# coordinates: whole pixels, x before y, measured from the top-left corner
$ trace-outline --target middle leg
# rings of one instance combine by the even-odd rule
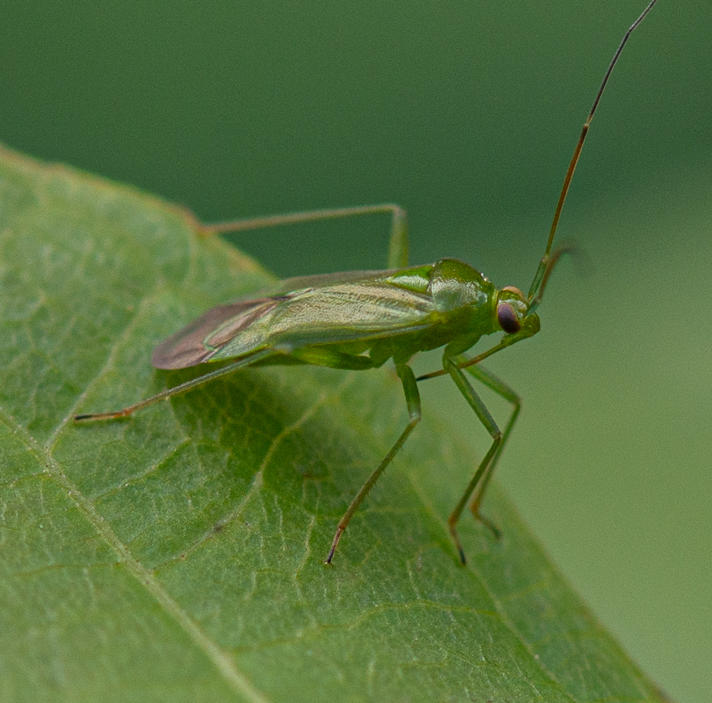
[[[325,563],[330,565],[340,539],[355,512],[374,484],[401,448],[410,433],[421,418],[421,402],[416,380],[412,370],[408,365],[397,365],[396,370],[402,383],[407,405],[409,418],[408,423],[394,444],[378,466],[368,478],[352,501],[339,523],[328,555]]]

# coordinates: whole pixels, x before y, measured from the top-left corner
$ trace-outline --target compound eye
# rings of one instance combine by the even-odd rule
[[[515,333],[520,330],[520,323],[512,306],[507,303],[500,303],[497,308],[497,314],[498,322],[503,331],[509,334]]]

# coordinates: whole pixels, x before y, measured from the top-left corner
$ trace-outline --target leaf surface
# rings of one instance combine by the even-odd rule
[[[218,239],[196,236],[188,213],[138,191],[2,150],[0,154],[0,619],[0,700],[35,701],[320,701],[324,700],[622,702],[661,700],[658,693],[573,594],[495,486],[488,498],[487,512],[505,531],[498,543],[466,516],[460,531],[470,562],[460,568],[445,523],[477,460],[459,435],[472,427],[463,407],[463,423],[428,415],[351,523],[330,569],[322,565],[339,516],[407,420],[398,380],[387,370],[351,372],[306,368],[249,369],[148,409],[128,420],[79,426],[70,421],[74,413],[116,409],[195,375],[195,370],[162,373],[149,366],[151,348],[209,306],[256,292],[271,281],[265,271]]]

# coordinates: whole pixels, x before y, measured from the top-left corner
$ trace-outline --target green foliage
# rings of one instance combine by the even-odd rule
[[[0,699],[18,701],[225,701],[419,700],[436,701],[647,701],[661,698],[566,586],[495,486],[486,511],[505,531],[499,543],[472,520],[463,520],[461,534],[470,562],[460,567],[444,522],[476,463],[453,425],[428,415],[350,525],[331,569],[322,565],[336,524],[346,505],[407,419],[398,381],[386,370],[359,373],[305,368],[252,369],[144,411],[130,420],[77,427],[71,420],[73,413],[115,409],[192,375],[153,371],[149,362],[152,346],[209,305],[253,292],[270,280],[256,265],[219,240],[196,237],[185,212],[136,191],[55,166],[44,166],[3,150],[0,166],[0,554]]]

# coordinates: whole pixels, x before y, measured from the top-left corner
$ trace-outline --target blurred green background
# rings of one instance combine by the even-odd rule
[[[241,2],[5,3],[0,33],[0,141],[40,158],[62,161],[132,184],[187,205],[205,220],[388,201],[398,202],[409,210],[414,264],[453,254],[477,265],[499,284],[528,285],[543,247],[563,174],[600,79],[622,33],[642,8],[643,0],[493,3],[472,1],[447,3],[379,2]],[[712,7],[707,0],[661,1],[628,46],[597,115],[561,222],[560,239],[575,239],[593,265],[582,277],[570,260],[561,264],[546,294],[540,335],[489,364],[524,395],[524,410],[497,476],[561,569],[639,664],[676,700],[708,702],[712,684],[712,533],[710,522],[712,418],[712,316],[708,310],[712,261],[712,53],[710,46]],[[388,221],[379,217],[242,234],[238,243],[280,275],[384,266]],[[486,438],[455,391],[443,379],[423,386],[425,412],[449,413],[464,435],[472,429],[473,455],[486,447]],[[492,401],[499,418],[506,407]]]

